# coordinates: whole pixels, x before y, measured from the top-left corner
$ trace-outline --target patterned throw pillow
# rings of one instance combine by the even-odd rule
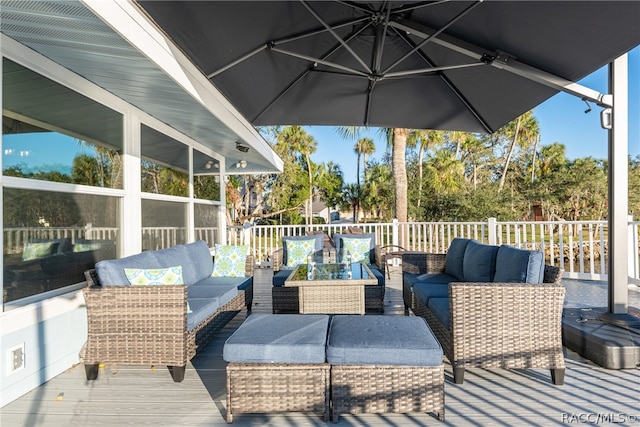
[[[311,239],[309,240],[286,240],[287,258],[286,262],[286,266],[291,267],[306,263],[308,255],[315,253],[315,239]]]
[[[174,267],[151,269],[146,269],[124,268],[124,272],[130,284],[135,285],[149,286],[158,285],[173,285],[184,284],[182,273],[182,266],[176,266]]]
[[[82,252],[98,250],[103,246],[99,243],[76,243],[73,247],[73,252]]]
[[[248,245],[241,246],[225,245],[215,244],[215,258],[213,271],[211,277],[245,277],[246,263],[246,257],[248,253],[249,247]]]
[[[150,286],[155,285],[177,285],[184,284],[182,273],[182,266],[178,266],[174,267],[153,269],[143,269],[125,268],[124,270],[125,274],[131,285],[146,285]],[[193,313],[188,303],[187,301],[187,313]]]
[[[32,260],[42,258],[51,254],[54,246],[55,242],[36,242],[38,243],[31,242],[27,242],[23,250],[22,259],[24,261]]]
[[[348,251],[351,256],[352,262],[361,262],[365,264],[370,264],[370,250],[371,238],[346,238],[342,237],[342,247],[343,251]]]

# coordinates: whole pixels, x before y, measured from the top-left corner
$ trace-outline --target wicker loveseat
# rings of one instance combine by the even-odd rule
[[[550,368],[553,383],[559,385],[563,383],[565,366],[562,343],[561,320],[565,289],[560,283],[563,270],[545,264],[542,252],[521,250],[505,245],[499,247],[481,244],[473,240],[456,238],[452,242],[447,255],[421,252],[405,252],[402,256],[404,308],[426,319],[442,346],[445,354],[452,365],[455,383],[462,384],[465,368]]]
[[[213,334],[245,307],[250,311],[253,297],[253,258],[247,255],[244,277],[212,277],[214,262],[207,244],[203,241],[155,251],[147,251],[125,258],[102,261],[86,272],[87,286],[83,290],[87,309],[88,335],[84,360],[87,380],[97,379],[99,364],[164,365],[169,367],[174,381],[179,382],[183,380],[187,362],[195,356],[197,348],[209,342]],[[131,284],[124,271],[156,269],[168,270],[181,266],[182,280],[178,280],[175,285],[149,286]]]

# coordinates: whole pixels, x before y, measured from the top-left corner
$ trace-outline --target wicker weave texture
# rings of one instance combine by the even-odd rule
[[[187,344],[185,337],[187,318],[186,308],[187,290],[183,284],[173,286],[127,286],[85,287],[83,291],[87,307],[88,327],[88,338],[86,348],[85,363],[111,363],[185,365],[187,361]]]
[[[391,413],[434,412],[439,420],[444,420],[444,370],[443,365],[436,367],[388,366],[359,365],[332,365],[331,374],[332,421],[337,422],[340,414],[347,413]]]
[[[450,283],[450,303],[453,346],[450,361],[456,366],[494,368],[565,368],[565,362],[563,357],[561,320],[565,289],[562,285],[551,284],[495,283],[466,283]]]
[[[272,286],[272,309],[274,314],[293,313],[299,313],[299,287]],[[385,288],[378,285],[365,285],[365,312],[370,313],[382,313],[384,310],[384,302]]]
[[[408,251],[403,253],[402,254],[402,269],[403,273],[418,274],[426,274],[443,273],[445,269],[446,254],[430,253],[414,251]]]
[[[311,412],[318,413],[326,422],[329,411],[329,394],[330,368],[328,364],[289,364],[227,363],[227,422],[232,422],[234,414],[243,413],[304,412]]]
[[[86,271],[87,286],[83,290],[87,310],[88,334],[84,361],[86,365],[104,363],[139,365],[152,365],[185,366],[188,361],[195,356],[198,347],[205,345],[212,339],[215,333],[245,307],[250,309],[253,297],[253,285],[239,291],[237,296],[191,330],[187,331],[187,315],[186,311],[187,287],[183,285],[161,286],[101,286],[95,270]],[[253,262],[248,260],[247,271],[253,272]]]
[[[335,314],[364,314],[365,310],[365,304],[364,285],[349,285],[342,284],[338,285],[305,286],[299,287],[300,303],[300,314],[324,313]]]

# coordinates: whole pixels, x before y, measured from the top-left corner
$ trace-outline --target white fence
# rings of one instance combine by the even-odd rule
[[[607,280],[607,250],[608,228],[607,221],[580,221],[500,222],[493,217],[484,222],[442,222],[378,223],[356,224],[366,233],[374,233],[379,246],[398,245],[407,250],[445,253],[451,242],[456,237],[473,238],[483,243],[500,245],[505,244],[525,249],[534,249],[544,251],[547,264],[558,266],[565,270],[564,277],[588,280]],[[330,235],[345,232],[346,228],[355,224],[314,224],[308,227],[304,225],[287,225],[236,227],[228,227],[228,244],[248,244],[259,265],[270,266],[271,253],[282,246],[281,240],[282,236],[303,235],[321,230]],[[640,285],[639,229],[640,222],[629,221],[630,244],[628,253],[630,281]]]
[[[445,253],[454,237],[472,238],[487,244],[506,244],[525,249],[543,250],[548,264],[559,266],[565,270],[564,277],[589,280],[607,280],[607,247],[608,225],[606,221],[582,221],[502,222],[490,218],[483,222],[450,222],[368,223],[355,225],[367,233],[374,233],[378,246],[396,245],[408,250]],[[345,233],[352,223],[335,224],[291,225],[228,227],[227,244],[248,244],[259,266],[269,266],[273,252],[281,247],[282,237],[310,234],[321,230],[331,236],[337,233]],[[94,227],[89,226],[57,228],[53,227],[15,228],[4,229],[4,253],[21,253],[25,243],[34,238],[43,239],[70,238],[72,242],[79,238],[92,239],[116,240],[118,228]],[[146,227],[142,229],[144,249],[155,249],[172,246],[184,242],[186,229],[179,227]],[[640,285],[639,228],[640,222],[629,221],[630,244],[628,252],[630,282]],[[212,228],[196,228],[196,240],[204,240],[212,246],[218,239],[218,229]]]

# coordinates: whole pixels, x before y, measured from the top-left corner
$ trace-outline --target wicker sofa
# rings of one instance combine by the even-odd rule
[[[155,251],[147,251],[125,258],[102,261],[96,264],[94,269],[86,271],[87,286],[83,290],[87,310],[88,332],[84,361],[87,379],[94,380],[98,377],[98,364],[167,365],[175,382],[183,381],[187,362],[195,356],[197,348],[208,343],[215,333],[245,307],[250,311],[253,297],[253,257],[246,256],[245,277],[212,277],[214,262],[207,244],[203,241]],[[181,265],[183,284],[156,286],[131,285],[123,269],[164,269]]]
[[[403,295],[406,312],[410,309],[417,315],[425,318],[443,347],[444,352],[452,366],[455,383],[462,384],[465,368],[550,368],[553,384],[563,384],[565,367],[562,343],[561,320],[565,289],[560,283],[563,270],[545,264],[542,252],[521,250],[505,245],[499,247],[481,244],[473,240],[456,238],[452,242],[447,255],[421,252],[405,252],[402,256],[403,280]]]
[[[385,282],[383,257],[379,247],[376,243],[374,234],[334,234],[331,245],[327,245],[327,236],[323,233],[306,236],[291,236],[283,237],[283,247],[273,253],[272,262],[273,267],[272,292],[272,303],[273,313],[299,313],[299,299],[297,287],[285,287],[284,283],[292,271],[292,267],[286,265],[287,255],[287,241],[294,240],[314,240],[315,258],[317,262],[336,262],[337,254],[341,251],[343,238],[361,239],[369,239],[369,266],[371,271],[376,277],[378,284],[365,286],[365,312],[383,313],[384,307]]]

